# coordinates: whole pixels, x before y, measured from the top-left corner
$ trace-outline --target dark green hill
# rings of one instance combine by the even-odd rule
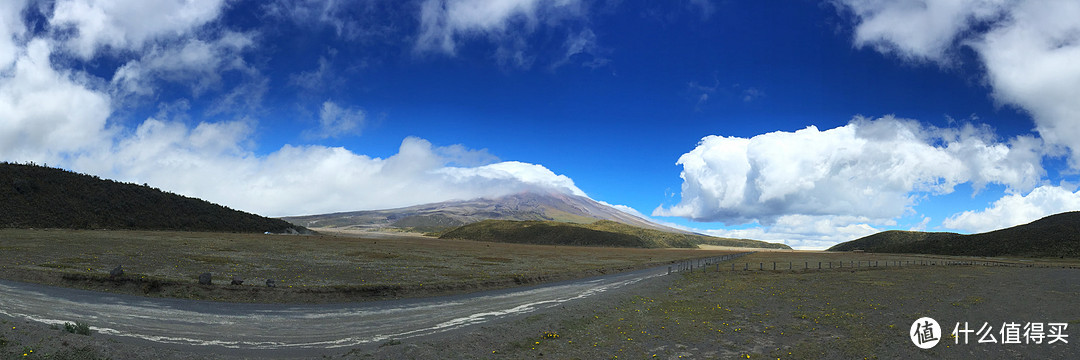
[[[985,233],[966,235],[950,233],[938,233],[887,231],[833,246],[829,251],[847,251],[859,249],[872,252],[901,253],[916,253],[950,255],[983,256],[1065,257],[1080,258],[1080,212],[1067,212],[1042,218],[1031,223]]]
[[[273,219],[239,211],[198,199],[165,192],[148,186],[117,182],[96,177],[43,166],[0,163],[0,228],[132,229],[231,232],[307,232],[307,229],[278,219]]]
[[[890,230],[864,237],[859,239],[838,244],[828,249],[830,251],[847,251],[860,250],[880,252],[879,249],[901,246],[911,243],[929,240],[934,241],[951,239],[961,235],[954,233],[924,232],[912,231]]]
[[[743,247],[788,248],[786,245],[769,243],[753,240],[720,238],[694,234],[683,234],[636,227],[612,221],[603,220],[588,224],[582,224],[547,221],[486,220],[459,227],[444,234],[439,238],[448,239],[460,239],[481,241],[557,245],[656,248],[693,248],[700,244]]]

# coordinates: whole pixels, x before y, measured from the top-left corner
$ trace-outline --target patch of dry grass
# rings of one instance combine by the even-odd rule
[[[90,284],[120,263],[129,277],[155,280],[165,285],[150,295],[235,301],[300,302],[315,301],[345,301],[374,294],[378,297],[423,296],[584,277],[652,264],[730,253],[725,251],[702,251],[525,245],[437,239],[417,236],[393,236],[378,238],[327,235],[307,236],[153,231],[47,230],[3,229],[0,233],[0,243],[8,260],[0,265],[0,275],[10,279],[86,287],[98,290],[140,293],[134,290]],[[178,286],[191,283],[203,272],[212,272],[217,289]],[[244,277],[246,285],[231,288],[225,285],[232,276]],[[76,284],[60,280],[65,274],[71,280],[73,274],[90,275],[76,278],[85,280]],[[262,286],[266,279],[275,279],[278,288],[272,292]],[[333,290],[348,289],[352,296],[333,297]]]

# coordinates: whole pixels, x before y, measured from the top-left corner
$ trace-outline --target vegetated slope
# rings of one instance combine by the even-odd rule
[[[653,248],[694,248],[703,243],[727,246],[773,248],[790,248],[786,245],[769,243],[752,240],[719,238],[695,234],[675,233],[636,227],[609,220],[603,220],[588,224],[569,223],[549,221],[484,220],[476,223],[465,225],[445,233],[439,238],[446,239],[460,239],[482,241],[552,245],[596,246]]]
[[[490,219],[523,221],[530,220],[576,223],[591,223],[601,220],[609,220],[634,226],[672,232],[683,231],[662,226],[584,197],[554,192],[525,192],[496,198],[482,198],[470,200],[442,202],[395,209],[348,212],[317,215],[287,217],[281,218],[298,225],[310,227],[328,227],[373,230],[402,230],[422,232],[442,232],[464,225]]]
[[[233,232],[309,232],[305,228],[277,219],[273,219],[231,209],[202,200],[165,192],[148,186],[117,182],[96,177],[43,166],[0,163],[0,228],[134,229]]]
[[[894,230],[890,230],[864,237],[859,239],[838,244],[833,246],[828,249],[830,251],[845,251],[862,250],[880,252],[876,249],[899,246],[906,244],[922,241],[938,241],[952,239],[962,234],[943,232],[926,232]]]
[[[987,256],[1065,257],[1080,258],[1080,212],[1067,212],[1046,217],[1027,224],[985,233],[967,235],[944,233],[898,232],[889,231],[854,240],[836,245],[829,249],[833,251],[846,251],[858,249],[874,252],[939,254],[946,255]]]

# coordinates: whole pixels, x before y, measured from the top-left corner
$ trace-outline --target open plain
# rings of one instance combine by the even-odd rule
[[[274,236],[190,233],[4,230],[4,251],[19,251],[18,262],[7,264],[3,274],[34,274],[59,284],[113,292],[140,292],[139,282],[116,282],[94,275],[94,281],[62,274],[96,273],[122,260],[130,278],[152,277],[163,282],[195,283],[193,273],[214,263],[190,259],[199,255],[225,258],[211,270],[227,275],[256,273],[269,259],[281,269],[268,276],[282,276],[279,287],[214,285],[166,285],[148,295],[244,302],[337,302],[372,298],[341,290],[354,287],[355,278],[392,288],[402,280],[433,283],[443,276],[439,291],[398,290],[380,298],[435,295],[468,291],[468,284],[503,278],[496,288],[516,285],[515,275],[524,274],[537,281],[572,273],[575,277],[658,264],[647,276],[633,277],[593,294],[589,279],[566,283],[570,289],[553,298],[531,297],[527,306],[507,305],[515,311],[465,310],[454,317],[471,321],[444,331],[415,332],[402,327],[387,335],[371,333],[372,341],[334,347],[252,352],[233,348],[218,352],[204,345],[147,341],[101,333],[102,325],[85,318],[93,333],[89,337],[66,332],[57,325],[6,317],[0,330],[0,352],[11,358],[91,359],[122,358],[356,358],[503,358],[614,359],[619,358],[712,359],[747,358],[815,359],[820,358],[1074,358],[1079,352],[1073,335],[1053,344],[979,344],[974,336],[966,345],[947,335],[955,323],[988,324],[996,331],[1006,322],[1067,323],[1067,336],[1080,326],[1075,300],[1080,298],[1080,262],[1068,259],[979,258],[921,255],[787,251],[761,252],[709,265],[692,260],[731,252],[692,250],[647,250],[515,245],[461,242],[402,236],[367,239],[327,236]],[[937,319],[945,330],[941,344],[929,351],[916,348],[906,334],[913,321],[923,315]],[[347,328],[368,329],[380,323],[377,316],[330,317],[319,321]],[[52,236],[66,240],[67,250],[29,247],[19,239]],[[312,335],[303,327],[272,330],[250,329],[265,336]],[[363,269],[366,262],[380,265],[369,269],[398,269],[370,273],[377,276],[347,275],[345,264]],[[508,293],[542,294],[549,285],[526,285],[519,290],[507,289]],[[433,304],[463,303],[463,295],[427,298]],[[301,257],[276,259],[267,255],[287,249]],[[325,304],[312,308],[332,313],[342,304]],[[72,253],[88,253],[83,259],[48,258]],[[225,319],[242,327],[246,317],[234,314]],[[277,248],[258,256],[258,244]],[[128,246],[138,238],[157,245]],[[211,302],[191,307],[225,308]],[[395,307],[376,300],[371,308]],[[73,264],[77,267],[44,266],[40,264]],[[505,296],[488,292],[475,298]],[[455,266],[475,270],[454,273]],[[367,250],[367,255],[339,255]],[[283,277],[292,270],[301,277]],[[183,246],[162,246],[175,241]],[[576,297],[575,291],[593,295]],[[174,257],[188,260],[165,262]]]
[[[680,249],[647,249],[549,246],[434,239],[429,237],[402,235],[342,233],[335,235],[278,235],[157,231],[45,230],[1,229],[0,250],[9,261],[0,264],[0,278],[110,292],[162,297],[240,302],[281,303],[325,303],[452,294],[580,278],[677,262],[681,260],[729,254],[733,251],[699,251]],[[213,276],[214,286],[198,286],[198,275],[208,272]],[[108,273],[118,265],[122,265],[126,275],[116,280]],[[229,286],[233,276],[245,281],[239,286]],[[271,289],[264,284],[272,278],[276,287]]]

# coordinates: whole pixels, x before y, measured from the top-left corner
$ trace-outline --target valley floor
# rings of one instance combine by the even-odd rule
[[[132,231],[0,229],[0,249],[8,260],[0,264],[0,278],[11,280],[135,295],[235,302],[278,303],[333,303],[455,294],[582,278],[729,253],[734,251],[690,251],[682,249],[643,249],[528,245],[440,239],[402,234],[284,235],[156,231]],[[213,286],[198,285],[201,273],[212,273]],[[112,279],[108,273],[118,265],[123,265],[124,276]],[[242,285],[229,285],[234,277],[244,280]],[[266,280],[274,280],[275,288],[267,288]]]
[[[546,358],[567,359],[727,359],[976,358],[1034,358],[1063,359],[1080,357],[1080,310],[1074,304],[1080,296],[1080,270],[1035,261],[1040,267],[1017,267],[1028,262],[870,254],[758,253],[735,260],[736,271],[727,263],[654,278],[606,294],[564,304],[545,311],[474,326],[426,338],[387,341],[342,351],[313,352],[308,358],[361,359],[427,359],[431,358],[498,359]],[[6,321],[0,331],[4,344],[0,352],[17,359],[25,348],[40,354],[67,354],[89,359],[147,354],[145,358],[189,358],[194,356],[159,347],[143,348],[94,336],[75,335],[41,325]],[[1037,344],[1002,344],[1003,336],[998,332],[1005,323],[1036,323],[1065,323],[1065,341]],[[936,319],[944,330],[938,345],[926,351],[915,347],[908,335],[914,320],[926,316]],[[949,335],[955,324],[967,322],[975,331],[986,322],[998,343],[979,343],[975,332],[967,342]],[[816,269],[815,259],[846,266]],[[793,270],[770,270],[772,262],[792,264]],[[981,265],[954,265],[960,261],[973,261]],[[910,265],[927,260],[936,265]]]
[[[645,284],[621,294],[571,305],[562,309],[427,342],[412,342],[361,350],[343,357],[350,359],[381,358],[421,359],[442,357],[453,353],[456,358],[493,359],[551,358],[560,359],[857,359],[927,359],[950,358],[1008,359],[1021,358],[1067,359],[1080,357],[1080,308],[1075,307],[1080,295],[1080,270],[1064,268],[1029,268],[962,265],[791,271],[716,271],[686,273]],[[1066,338],[1053,344],[1002,344],[1002,323],[1066,323]],[[945,331],[937,346],[926,351],[915,346],[908,334],[914,321],[925,316],[934,318]],[[979,343],[975,332],[968,341],[950,336],[955,324],[967,322],[974,331],[987,323],[998,343]],[[768,260],[750,256],[735,261]]]

